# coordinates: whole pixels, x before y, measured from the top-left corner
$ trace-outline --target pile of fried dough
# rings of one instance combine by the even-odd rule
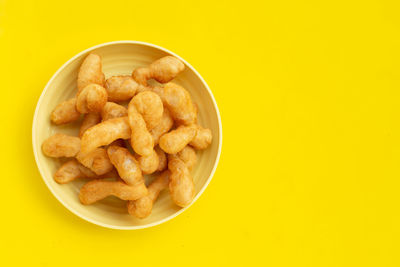
[[[135,69],[131,75],[112,76],[106,80],[102,70],[102,61],[99,55],[91,53],[84,60],[79,70],[77,81],[77,92],[75,97],[58,104],[51,114],[52,124],[60,125],[79,120],[82,114],[84,115],[79,131],[79,137],[56,133],[43,142],[42,151],[47,157],[62,158],[70,158],[54,173],[54,178],[57,183],[64,184],[79,178],[91,179],[80,188],[79,198],[82,204],[89,205],[110,196],[115,196],[127,202],[127,212],[141,219],[151,215],[153,204],[162,190],[168,188],[172,201],[180,207],[189,206],[195,195],[195,189],[191,171],[197,161],[196,150],[205,150],[212,142],[212,131],[197,124],[197,107],[186,89],[170,81],[183,71],[186,65],[174,56],[165,56],[155,61],[148,66]],[[156,173],[154,179],[147,185],[143,175]],[[147,82],[152,79],[158,82],[155,86]]]

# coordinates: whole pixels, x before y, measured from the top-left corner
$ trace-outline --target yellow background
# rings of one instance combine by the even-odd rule
[[[261,266],[399,266],[400,215],[399,210],[400,164],[400,21],[398,1],[277,1],[147,1],[28,1],[0,0],[1,142],[1,176],[0,265],[61,266]],[[218,103],[222,118],[224,139],[221,160],[213,180],[201,198],[185,213],[162,225],[145,230],[121,231],[106,229],[85,222],[68,211],[52,196],[40,177],[34,161],[31,143],[31,125],[36,102],[47,81],[64,62],[81,50],[103,42],[128,39],[150,42],[172,50],[192,64],[208,82]]]

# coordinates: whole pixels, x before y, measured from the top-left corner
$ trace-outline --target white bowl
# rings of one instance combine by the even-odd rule
[[[105,227],[116,229],[137,229],[151,227],[167,221],[180,214],[188,208],[180,208],[173,204],[167,191],[161,193],[153,208],[153,212],[148,218],[138,219],[128,214],[126,208],[126,203],[113,197],[108,198],[93,205],[85,206],[80,203],[78,196],[79,190],[85,181],[79,180],[63,185],[58,184],[53,180],[53,175],[61,163],[60,160],[46,157],[42,152],[41,145],[45,139],[57,132],[77,135],[79,122],[61,126],[56,126],[50,123],[50,113],[58,103],[75,95],[76,91],[76,80],[79,67],[86,56],[91,52],[99,54],[103,60],[103,68],[106,78],[114,75],[129,74],[137,67],[147,65],[159,58],[168,55],[172,55],[183,61],[186,67],[184,72],[180,74],[174,81],[187,89],[190,93],[194,102],[198,105],[199,111],[198,121],[200,125],[211,129],[213,134],[213,142],[206,150],[197,152],[198,161],[192,172],[197,192],[192,204],[198,199],[211,180],[217,166],[221,152],[222,140],[222,125],[217,105],[209,87],[197,71],[183,59],[175,54],[161,47],[147,43],[135,41],[116,41],[98,45],[85,50],[76,55],[66,62],[53,76],[45,87],[37,104],[33,120],[32,133],[33,150],[38,168],[44,181],[52,193],[65,207],[78,216],[92,223]]]

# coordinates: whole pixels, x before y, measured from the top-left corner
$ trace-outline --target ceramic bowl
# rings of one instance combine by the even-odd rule
[[[57,104],[76,95],[76,81],[79,67],[86,56],[91,52],[99,54],[103,61],[103,71],[106,77],[125,74],[130,75],[133,69],[147,65],[159,58],[168,55],[172,55],[182,60],[187,68],[173,81],[187,89],[190,93],[194,102],[198,105],[199,113],[198,121],[200,125],[211,129],[213,134],[213,142],[205,151],[198,151],[198,161],[192,173],[195,184],[196,194],[192,204],[197,200],[204,191],[212,178],[217,166],[221,152],[222,140],[222,130],[221,121],[217,105],[211,91],[205,81],[192,66],[179,56],[161,47],[148,43],[133,41],[116,41],[95,46],[85,50],[74,56],[59,68],[44,88],[37,105],[33,121],[32,134],[33,150],[38,168],[44,181],[54,196],[69,210],[78,216],[92,223],[105,227],[116,229],[139,229],[154,226],[172,219],[190,207],[180,208],[173,204],[167,190],[161,193],[153,208],[152,214],[144,219],[138,219],[128,214],[126,208],[126,203],[114,197],[110,197],[92,205],[85,206],[80,203],[78,196],[80,187],[84,184],[86,180],[77,180],[67,184],[60,185],[54,181],[53,175],[61,164],[61,160],[47,157],[42,153],[41,146],[44,140],[57,132],[77,135],[80,121],[68,125],[56,126],[50,122],[50,114]]]

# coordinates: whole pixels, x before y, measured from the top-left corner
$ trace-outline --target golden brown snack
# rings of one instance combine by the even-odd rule
[[[162,173],[156,178],[151,183],[148,188],[148,195],[133,201],[128,201],[128,213],[135,216],[139,218],[144,218],[150,215],[152,210],[153,204],[158,197],[161,191],[168,187],[169,179],[170,172],[167,170]]]
[[[42,150],[45,155],[51,157],[75,157],[80,150],[81,142],[78,137],[71,136],[59,133],[57,133],[45,140],[42,145]]]
[[[88,129],[97,124],[101,121],[101,117],[99,113],[87,113],[89,114],[85,114],[84,118],[80,127],[79,136],[81,138],[84,132]]]
[[[181,151],[176,154],[186,165],[190,171],[192,170],[197,161],[197,157],[196,152],[191,146],[185,146]]]
[[[126,147],[126,144],[124,140],[122,139],[118,139],[114,141],[107,146],[111,146],[113,145],[115,146]]]
[[[107,120],[96,125],[92,127],[85,131],[82,137],[81,146],[81,152],[85,154],[88,153],[101,146],[107,145],[118,139],[127,139],[131,137],[131,130],[128,121],[128,117],[121,117]]]
[[[123,182],[119,181],[109,181],[100,179],[96,179],[88,182],[80,190],[79,197],[82,204],[87,205],[94,203],[107,197],[112,195],[117,197],[123,200],[135,200],[140,198],[147,194],[147,188],[146,190],[146,194],[143,194],[142,188],[128,185]]]
[[[79,178],[93,178],[91,179],[100,178],[113,178],[120,179],[118,174],[116,170],[114,168],[109,172],[103,175],[99,176],[98,176],[92,171],[84,166],[75,159],[72,159],[63,164],[57,171],[54,175],[54,178],[57,183],[64,184],[70,182]]]
[[[109,158],[105,149],[103,148],[96,148],[96,149],[89,153],[85,154],[79,153],[76,157],[77,160],[83,165],[91,170],[97,174],[95,175],[101,175],[105,174],[113,169],[113,166]]]
[[[180,60],[175,57],[171,56],[166,56],[157,60],[152,63],[147,67],[138,68],[133,71],[132,76],[138,83],[143,85],[147,85],[147,80],[151,79],[155,79],[157,81],[161,83],[166,83],[170,81],[175,78],[178,74],[184,70],[185,66]]]
[[[145,91],[140,93],[133,97],[131,101],[135,106],[137,111],[141,114],[143,118],[146,123],[147,129],[150,130],[160,123],[163,115],[163,104],[159,96],[155,93],[151,91]]]
[[[154,144],[153,138],[146,126],[146,124],[141,114],[137,110],[132,98],[128,106],[128,117],[129,123],[131,130],[131,138],[130,142],[133,149],[136,153],[142,156],[146,156],[151,154],[153,150]]]
[[[59,125],[69,123],[79,119],[81,114],[77,111],[76,106],[76,98],[72,98],[70,99],[62,102],[56,106],[56,107],[51,114],[51,120],[54,124]]]
[[[129,185],[142,188],[144,193],[148,193],[146,187],[144,183],[144,179],[139,164],[131,153],[127,149],[117,146],[109,146],[107,150],[108,155],[112,163],[115,167],[119,174],[122,179]]]
[[[154,145],[157,145],[161,136],[169,131],[173,126],[174,122],[170,114],[169,110],[165,107],[164,106],[163,114],[161,119],[158,125],[155,126],[150,132],[152,136],[154,141]]]
[[[69,161],[68,161],[61,166],[56,172],[54,176],[55,181],[60,184],[65,184],[79,178],[97,178],[96,174],[89,169],[80,164],[77,160],[73,159]]]
[[[202,126],[197,125],[196,134],[195,136],[189,144],[195,148],[195,149],[200,150],[206,149],[211,143],[212,141],[212,133],[210,129],[201,127]]]
[[[190,95],[188,91],[182,87],[174,83],[167,83],[164,87],[164,93],[165,103],[171,113],[171,115],[175,121],[179,124],[188,125],[195,123],[197,116],[197,110],[191,99]]]
[[[78,96],[77,98],[76,105],[77,110],[81,113],[84,114],[91,112],[101,112],[107,101],[108,96],[106,91],[105,88],[97,84],[90,84],[84,88]]]
[[[127,110],[124,106],[111,102],[107,102],[103,108],[101,113],[102,121],[105,121],[109,119],[127,116],[128,114]]]
[[[118,76],[113,76],[107,79],[105,85],[105,87],[108,93],[109,100],[112,101],[124,101],[129,100],[135,95],[138,90],[146,90],[146,88],[141,88],[145,86],[143,86],[137,83],[131,76],[127,75],[122,75]]]
[[[90,53],[85,59],[81,65],[78,74],[77,82],[78,92],[78,96],[80,93],[87,85],[92,84],[97,84],[103,86],[104,82],[104,75],[102,71],[102,63],[101,58],[98,54]]]
[[[144,174],[150,174],[156,171],[159,166],[159,159],[158,154],[154,149],[151,154],[147,156],[139,156],[137,159],[141,169]]]
[[[181,207],[185,207],[189,205],[192,201],[195,195],[195,190],[193,180],[190,174],[190,172],[186,165],[180,158],[175,155],[168,155],[168,167],[171,173],[169,185],[170,193],[172,199],[175,204]]]
[[[137,89],[136,94],[143,93],[141,92],[148,91],[153,91],[152,88],[152,86],[148,85],[149,86],[145,86],[140,84],[139,85]]]
[[[100,176],[99,178],[105,179],[112,178],[116,179],[117,180],[123,181],[120,177],[116,169],[114,168],[109,172],[108,172],[105,174]]]
[[[145,87],[147,88],[158,95],[161,99],[164,105],[165,105],[166,102],[165,99],[164,87],[160,86],[147,86],[149,87]]]
[[[198,113],[199,113],[198,109],[198,105],[194,102],[193,103],[194,111],[196,115],[195,123],[197,123]]]
[[[164,151],[158,146],[155,147],[155,152],[157,153],[159,162],[157,169],[157,171],[161,172],[167,168],[167,157]]]
[[[150,72],[148,68],[146,67],[139,67],[141,68],[137,68],[132,72],[132,76],[135,81],[142,85],[147,86],[147,80],[150,79]]]
[[[181,126],[174,130],[170,131],[170,132],[165,134],[160,138],[159,145],[163,151],[169,154],[175,154],[182,150],[194,137],[195,136],[197,127],[195,125],[192,125],[188,126]]]

